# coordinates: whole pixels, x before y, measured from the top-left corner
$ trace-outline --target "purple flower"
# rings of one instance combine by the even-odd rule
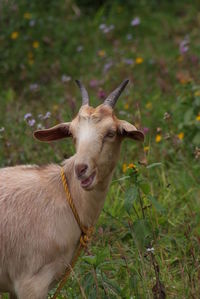
[[[127,34],[126,36],[127,40],[132,40],[132,34]]]
[[[139,17],[135,17],[131,22],[131,25],[134,26],[138,26],[140,23],[140,18]]]
[[[186,37],[180,42],[179,47],[180,54],[182,54],[182,55],[186,53],[189,49],[189,39],[190,38]]]
[[[90,87],[93,87],[94,88],[98,86],[99,82],[98,80],[94,79],[92,79],[89,83]]]
[[[24,116],[24,120],[28,120],[27,119],[32,117],[32,114],[30,113],[26,113]]]
[[[103,30],[107,27],[106,24],[102,23],[104,24],[100,24],[99,27],[100,30]]]
[[[103,72],[105,73],[112,67],[113,63],[114,62],[110,61],[108,62],[104,65]]]
[[[142,130],[145,135],[149,132],[149,128],[148,127],[144,127]]]
[[[28,124],[31,128],[32,127],[35,125],[35,119],[30,119],[28,120]]]
[[[51,116],[51,112],[48,111],[44,116],[43,118],[44,120],[50,118]]]
[[[31,91],[35,91],[38,90],[39,86],[37,83],[32,83],[34,84],[30,84],[29,88]]]
[[[133,65],[134,63],[133,59],[128,59],[124,58],[123,61],[125,64],[129,65]]]
[[[114,29],[116,27],[112,24],[109,26],[103,23],[104,24],[100,24],[99,29],[104,33],[108,33]]]
[[[106,94],[101,88],[98,92],[98,96],[100,99],[104,99],[106,96]]]

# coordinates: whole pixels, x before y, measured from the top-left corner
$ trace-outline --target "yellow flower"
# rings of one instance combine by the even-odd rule
[[[135,61],[136,64],[140,64],[144,62],[142,61],[144,61],[142,57],[137,57]]]
[[[180,132],[177,136],[179,140],[182,140],[184,137],[184,133],[182,132]]]
[[[125,173],[127,169],[127,164],[125,162],[122,166],[122,170],[124,174]]]
[[[129,104],[127,103],[125,104],[124,105],[124,109],[128,110],[129,108]]]
[[[25,12],[27,13],[24,13],[24,18],[29,20],[30,18],[31,20],[31,14],[29,12]]]
[[[196,116],[196,120],[199,121],[200,121],[200,113]]]
[[[197,91],[193,94],[197,97],[198,96],[200,96],[200,90]]]
[[[106,54],[105,50],[99,50],[97,53],[99,57],[105,57],[106,55]]]
[[[125,162],[122,167],[123,174],[124,173],[129,169],[134,169],[137,173],[138,170],[135,164],[131,163],[127,165]]]
[[[151,110],[152,108],[152,103],[151,102],[147,102],[145,106],[147,109]]]
[[[19,32],[15,31],[13,33],[12,31],[11,38],[12,39],[14,40],[18,38],[19,34]]]
[[[158,143],[162,140],[162,136],[159,134],[157,134],[155,139],[156,143]]]
[[[148,152],[149,150],[149,146],[145,146],[144,148],[144,152]]]
[[[33,48],[37,49],[39,46],[39,42],[38,41],[34,41],[32,44]]]

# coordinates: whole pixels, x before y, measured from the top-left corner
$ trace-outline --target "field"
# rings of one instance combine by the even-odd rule
[[[115,111],[118,117],[133,123],[145,133],[145,144],[129,141],[124,142],[119,162],[101,215],[88,252],[82,254],[59,298],[76,298],[101,299],[105,298],[142,299],[150,298],[198,299],[200,295],[200,162],[200,11],[199,1],[106,1],[99,6],[91,1],[43,1],[35,0],[30,2],[20,1],[0,1],[0,38],[0,167],[22,164],[45,164],[53,162],[59,163],[74,153],[74,148],[71,140],[48,144],[40,143],[33,139],[32,132],[38,128],[48,127],[63,121],[69,121],[79,109],[81,101],[80,93],[73,80],[80,79],[88,89],[92,105],[97,106],[123,80],[129,77],[130,83],[116,105]]]

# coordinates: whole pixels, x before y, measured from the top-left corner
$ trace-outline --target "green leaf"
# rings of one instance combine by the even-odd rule
[[[144,182],[142,182],[141,184],[140,182],[140,187],[143,192],[143,193],[147,195],[150,191],[150,185],[148,183]]]
[[[137,187],[133,186],[135,187],[132,187],[125,192],[125,196],[124,207],[127,213],[129,214],[133,207],[134,201],[136,201],[138,198],[138,191]]]
[[[164,207],[156,200],[156,198],[151,195],[147,195],[149,196],[147,197],[149,200],[154,206],[157,211],[163,214],[165,211]]]
[[[155,162],[157,163],[153,163],[147,166],[148,169],[153,168],[159,166],[163,165],[162,164],[161,162]]]
[[[95,256],[84,256],[83,255],[82,260],[91,265],[96,265],[97,261],[97,257]]]
[[[152,237],[151,227],[149,221],[145,219],[138,219],[140,220],[136,220],[133,224],[133,227],[134,235],[136,239],[137,243],[138,246],[139,244],[140,249],[145,249],[145,247],[149,245],[150,238]]]

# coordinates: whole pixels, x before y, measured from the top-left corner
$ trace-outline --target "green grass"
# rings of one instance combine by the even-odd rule
[[[103,101],[98,97],[101,89],[107,94],[125,78],[130,78],[131,83],[117,104],[116,114],[142,128],[148,128],[144,146],[127,140],[123,145],[121,156],[109,193],[88,253],[82,255],[64,289],[60,298],[107,298],[165,298],[155,294],[163,291],[168,298],[198,298],[200,291],[200,257],[199,253],[200,235],[199,171],[200,125],[198,116],[200,112],[200,88],[199,53],[200,47],[199,26],[200,22],[198,1],[187,1],[163,2],[152,1],[130,4],[117,1],[89,10],[72,2],[64,1],[33,1],[29,3],[24,0],[19,1],[1,2],[0,41],[0,166],[30,163],[42,164],[52,162],[60,162],[74,152],[72,141],[64,141],[50,145],[41,144],[33,141],[32,132],[39,126],[47,127],[64,120],[69,121],[80,107],[80,98],[79,91],[75,85],[74,79],[81,79],[88,88],[92,104],[97,105]],[[179,45],[184,39],[189,40],[187,53],[180,55]],[[31,113],[35,123],[31,128],[24,119],[26,113]],[[138,170],[128,169],[124,174],[122,165],[125,164],[136,163]],[[109,33],[103,33],[99,24],[115,25]],[[140,25],[131,27],[132,18],[140,16]],[[38,114],[46,115],[47,111],[51,112],[50,118],[45,119]],[[135,62],[138,57],[144,59],[140,65]],[[17,32],[17,39],[11,39],[12,32]],[[38,42],[38,47],[33,47],[34,41]]]

